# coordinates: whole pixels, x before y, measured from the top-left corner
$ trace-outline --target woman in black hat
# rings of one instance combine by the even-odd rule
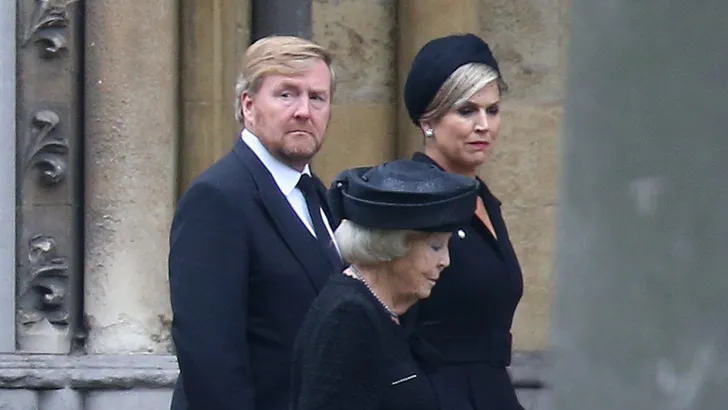
[[[430,41],[416,55],[406,81],[404,99],[411,120],[424,134],[424,152],[415,154],[413,160],[435,165],[448,172],[481,181],[476,210],[450,242],[451,263],[429,299],[418,304],[403,319],[403,323],[418,333],[442,354],[443,364],[432,378],[443,409],[474,410],[522,410],[507,370],[511,357],[511,327],[515,310],[523,292],[522,273],[501,213],[500,202],[477,176],[478,168],[487,161],[497,140],[500,126],[500,96],[506,86],[501,77],[498,65],[487,44],[480,38],[472,34],[446,36]]]
[[[452,230],[468,221],[474,211],[478,188],[474,179],[443,172],[430,164],[408,160],[399,160],[371,168],[357,168],[343,172],[335,180],[329,194],[331,210],[344,220],[334,234],[343,257],[351,264],[342,275],[334,275],[310,308],[296,339],[292,377],[292,409],[299,410],[431,410],[440,408],[425,369],[436,364],[436,353],[420,340],[410,335],[399,323],[399,317],[418,300],[428,297],[441,272],[449,263],[448,243]]]

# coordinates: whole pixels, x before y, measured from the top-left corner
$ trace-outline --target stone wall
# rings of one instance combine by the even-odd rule
[[[557,184],[559,177],[559,140],[563,110],[567,55],[570,0],[479,0],[480,33],[491,43],[509,86],[509,92],[504,98],[501,136],[494,156],[482,173],[503,204],[503,212],[524,273],[525,293],[517,312],[513,333],[515,349],[526,351],[547,349],[551,293],[554,267],[555,217],[558,208],[557,195]]]
[[[16,51],[15,36],[16,26],[15,22],[16,6],[15,2],[1,2],[0,7],[0,124],[4,124],[0,132],[0,318],[0,329],[15,329],[15,211],[16,203],[15,162],[16,154],[15,150],[16,132],[15,126],[16,106],[15,101],[16,79]],[[14,331],[0,332],[0,352],[11,352],[15,350],[15,336]]]
[[[327,183],[342,169],[363,164],[380,163],[394,158],[396,154],[396,114],[393,109],[396,105],[396,39],[394,35],[396,12],[396,1],[389,0],[364,2],[356,0],[326,1],[314,0],[313,5],[313,39],[332,50],[335,55],[338,81],[331,123],[324,146],[314,162],[313,168]]]

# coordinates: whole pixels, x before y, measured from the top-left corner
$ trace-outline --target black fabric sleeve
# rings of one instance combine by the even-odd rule
[[[223,193],[214,187],[194,184],[180,202],[173,224],[170,237],[169,277],[173,315],[172,333],[189,410],[254,410],[253,389],[251,384],[246,335],[248,272],[248,255],[245,233],[242,229],[240,206],[232,206]]]

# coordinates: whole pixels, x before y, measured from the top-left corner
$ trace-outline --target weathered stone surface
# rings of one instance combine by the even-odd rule
[[[80,215],[83,136],[81,118],[82,90],[78,81],[81,76],[83,47],[80,27],[83,23],[80,3],[66,2],[50,5],[46,2],[17,1],[17,90],[16,119],[17,141],[16,150],[17,212],[16,275],[17,350],[38,353],[69,353],[80,330],[81,278]]]
[[[168,249],[168,231],[174,207],[176,186],[176,143],[178,126],[177,25],[178,12],[175,1],[147,2],[121,2],[101,0],[86,4],[86,52],[85,99],[86,129],[85,288],[85,314],[89,333],[86,347],[88,352],[165,352],[169,350],[168,327],[170,320],[166,260]]]
[[[554,263],[553,258],[555,213],[559,205],[557,201],[559,170],[559,142],[563,109],[563,84],[566,73],[566,48],[568,41],[569,0],[479,0],[480,33],[493,49],[510,91],[503,96],[501,136],[493,156],[481,172],[496,195],[501,199],[512,239],[522,265],[525,283],[525,293],[517,312],[514,327],[514,346],[519,349],[544,349],[547,345]]]
[[[147,410],[153,410],[168,409],[171,401],[171,389],[146,389],[142,388],[131,391],[94,391],[89,393],[85,400],[86,410],[93,410],[122,409]]]
[[[75,356],[0,354],[0,388],[57,389],[67,387],[82,389],[106,389],[139,387],[170,387],[174,385],[178,372],[176,357],[169,355],[137,354],[121,355],[91,355]],[[542,388],[546,383],[545,376],[549,365],[543,352],[515,352],[509,370],[517,387],[522,388]]]
[[[532,105],[504,97],[501,131],[492,157],[480,173],[487,181],[489,186],[505,205],[520,207],[547,206],[557,205],[557,190],[559,174],[559,140],[563,110],[560,104]]]
[[[180,22],[182,26],[180,42],[180,74],[181,126],[179,139],[178,190],[182,193],[193,179],[232,148],[240,127],[234,114],[235,83],[237,79],[239,65],[244,49],[249,45],[251,0],[184,0],[180,3]]]
[[[363,2],[358,0],[343,0],[334,2],[315,0],[313,9],[314,19],[313,31],[315,40],[335,53],[335,67],[340,87],[335,98],[338,103],[349,102],[358,102],[388,104],[396,103],[395,87],[396,83],[396,40],[395,33],[396,1]]]
[[[175,357],[168,355],[99,355],[77,356],[39,355],[0,355],[0,408],[20,409],[57,410],[89,410],[115,408],[156,409],[167,408],[178,373]],[[520,397],[528,404],[527,409],[536,409],[546,392],[544,376],[547,370],[547,362],[542,352],[516,352],[509,370]],[[120,403],[136,403],[132,406],[120,407]],[[78,403],[85,403],[82,408]]]
[[[330,181],[339,171],[352,166],[377,164],[394,158],[394,140],[396,132],[396,120],[394,108],[396,101],[395,83],[396,53],[394,30],[396,5],[394,1],[362,2],[357,0],[323,1],[316,0],[313,5],[313,26],[314,40],[335,52],[335,69],[339,80],[334,101],[333,114],[326,141],[321,151],[314,160],[314,170],[326,181]]]
[[[568,31],[568,0],[480,0],[479,14],[481,23],[481,34],[491,46],[503,72],[504,77],[510,88],[511,99],[525,100],[527,104],[547,103],[561,103],[563,98],[563,83],[565,75],[565,60]]]
[[[68,387],[76,389],[111,389],[145,387],[170,387],[174,385],[178,372],[175,356],[163,355],[137,355],[131,354],[114,356],[100,355],[76,356],[41,355],[0,355],[0,388],[58,389]]]
[[[0,409],[5,410],[38,410],[38,401],[36,392],[31,390],[5,390],[7,391],[0,390]]]
[[[358,166],[378,164],[394,158],[394,143],[391,136],[395,121],[392,111],[385,105],[363,104],[350,103],[352,104],[337,104],[334,108],[335,115],[332,119],[326,141],[321,151],[314,160],[313,168],[326,184],[330,183],[338,172],[344,169]]]
[[[525,285],[524,296],[517,312],[513,330],[515,347],[519,349],[542,349],[547,347],[553,265],[554,238],[557,184],[558,180],[558,146],[562,109],[560,104],[529,105],[523,101],[513,101],[506,97],[503,106],[501,133],[493,155],[480,174],[503,203],[503,212],[523,271]]]
[[[83,396],[81,391],[68,388],[64,388],[56,390],[47,390],[38,392],[38,410],[83,410]]]
[[[0,201],[0,352],[10,352],[15,350],[15,239],[16,185],[15,179],[16,103],[15,99],[16,85],[16,1],[0,2],[0,124],[4,125],[0,133]]]

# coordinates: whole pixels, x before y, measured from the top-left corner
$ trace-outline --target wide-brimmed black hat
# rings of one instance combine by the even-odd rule
[[[397,230],[410,230],[432,232],[450,232],[467,223],[474,214],[478,192],[478,180],[460,175],[445,172],[430,164],[409,160],[395,160],[378,166],[353,168],[342,172],[336,177],[328,194],[332,212],[336,218],[349,220],[361,226],[374,229]]]
[[[499,66],[488,44],[481,38],[472,33],[451,35],[434,39],[425,44],[415,56],[404,86],[404,101],[410,117],[414,124],[419,126],[419,121],[441,87],[451,74],[464,65],[470,63],[480,63],[489,66],[499,75],[499,83],[503,92],[507,88],[507,84],[503,81]]]

